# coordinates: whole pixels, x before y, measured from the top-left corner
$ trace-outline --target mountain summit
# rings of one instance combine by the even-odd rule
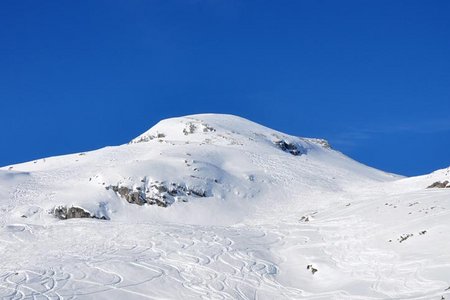
[[[131,207],[124,204],[155,205],[159,207],[180,206],[185,210],[188,202],[210,202],[213,206],[224,201],[241,204],[247,202],[260,205],[269,201],[284,202],[297,201],[296,197],[304,196],[313,191],[332,192],[345,190],[355,184],[389,181],[399,177],[364,166],[333,150],[325,140],[290,136],[236,116],[213,114],[203,114],[163,120],[126,145],[105,148],[95,151],[45,159],[8,167],[9,171],[25,172],[32,185],[38,187],[44,184],[49,184],[48,179],[53,178],[52,184],[56,197],[44,199],[45,211],[58,208],[58,215],[70,213],[63,209],[70,206],[82,207],[87,215],[107,219],[119,217],[121,211],[126,211]],[[293,199],[292,190],[300,190]]]
[[[448,294],[449,254],[445,234],[449,229],[450,187],[449,169],[418,177],[405,178],[363,165],[332,149],[326,140],[287,135],[236,116],[215,114],[201,114],[163,120],[127,144],[86,152],[48,158],[0,168],[0,247],[3,263],[0,267],[0,295],[7,298],[36,297],[126,298],[261,298],[362,299],[443,297]]]

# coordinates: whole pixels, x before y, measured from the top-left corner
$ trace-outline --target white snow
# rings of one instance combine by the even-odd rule
[[[450,299],[450,215],[450,189],[427,189],[433,182],[450,180],[450,169],[440,170],[428,175],[406,178],[367,167],[330,148],[326,141],[289,136],[233,115],[202,114],[164,120],[128,144],[94,151],[49,158],[0,168],[0,299],[338,299]],[[58,206],[80,207],[97,217],[106,216],[109,220],[82,218],[61,220],[49,213]],[[112,188],[124,188],[150,198],[166,199],[168,207],[129,203]]]

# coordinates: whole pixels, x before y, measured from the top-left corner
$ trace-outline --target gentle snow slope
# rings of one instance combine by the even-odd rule
[[[384,299],[389,298],[434,299],[450,296],[450,260],[449,227],[450,189],[426,189],[432,182],[450,180],[449,169],[421,177],[404,178],[365,166],[331,149],[326,141],[289,136],[235,116],[206,114],[164,120],[128,144],[89,152],[49,158],[0,168],[0,298],[11,299],[31,298],[56,299],[145,299],[211,299]],[[55,207],[81,208],[95,218],[60,220],[52,214]]]

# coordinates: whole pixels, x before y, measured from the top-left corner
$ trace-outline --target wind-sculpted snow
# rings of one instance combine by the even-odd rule
[[[450,181],[449,168],[419,177],[403,178],[364,166],[335,151],[323,140],[290,136],[234,116],[224,115],[195,115],[186,117],[164,120],[126,145],[46,159],[0,168],[0,299],[446,299],[450,299],[450,244],[448,236],[450,229],[450,188],[426,188],[437,182]]]

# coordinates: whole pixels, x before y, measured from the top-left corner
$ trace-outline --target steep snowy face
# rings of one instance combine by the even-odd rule
[[[353,161],[341,154],[332,150],[328,142],[321,139],[301,138],[285,134],[233,115],[204,114],[164,120],[130,142],[128,146],[143,147],[163,145],[164,167],[154,169],[161,174],[161,168],[173,170],[156,180],[157,174],[142,175],[137,188],[134,183],[134,189],[130,189],[130,184],[120,187],[123,182],[110,187],[130,203],[143,204],[154,204],[165,207],[177,202],[187,202],[196,198],[213,198],[242,202],[252,199],[279,201],[296,201],[292,194],[292,190],[302,190],[296,197],[305,196],[309,193],[328,192],[350,188],[354,184],[369,184],[380,181],[391,180],[397,177],[367,167]],[[184,168],[175,165],[176,161],[184,161]],[[174,165],[170,165],[168,157],[170,152],[171,159],[175,158]]]
[[[93,217],[102,219],[127,218],[131,209],[134,217],[147,219],[152,214],[161,215],[160,211],[141,209],[137,213],[137,208],[142,206],[169,207],[174,214],[181,213],[181,217],[191,223],[189,215],[185,216],[186,209],[214,211],[223,215],[237,215],[231,210],[248,211],[254,205],[273,205],[278,202],[293,202],[304,201],[306,206],[311,204],[306,200],[313,194],[348,190],[355,186],[368,185],[383,181],[389,181],[398,177],[362,165],[331,149],[326,140],[301,138],[284,134],[236,116],[228,115],[204,114],[164,120],[126,145],[105,148],[95,151],[45,159],[4,168],[12,172],[26,172],[30,174],[24,184],[26,189],[33,186],[34,200],[39,199],[43,211],[48,211],[61,218],[73,216]],[[50,187],[53,195],[45,195],[44,191]],[[19,199],[27,198],[26,194]]]

